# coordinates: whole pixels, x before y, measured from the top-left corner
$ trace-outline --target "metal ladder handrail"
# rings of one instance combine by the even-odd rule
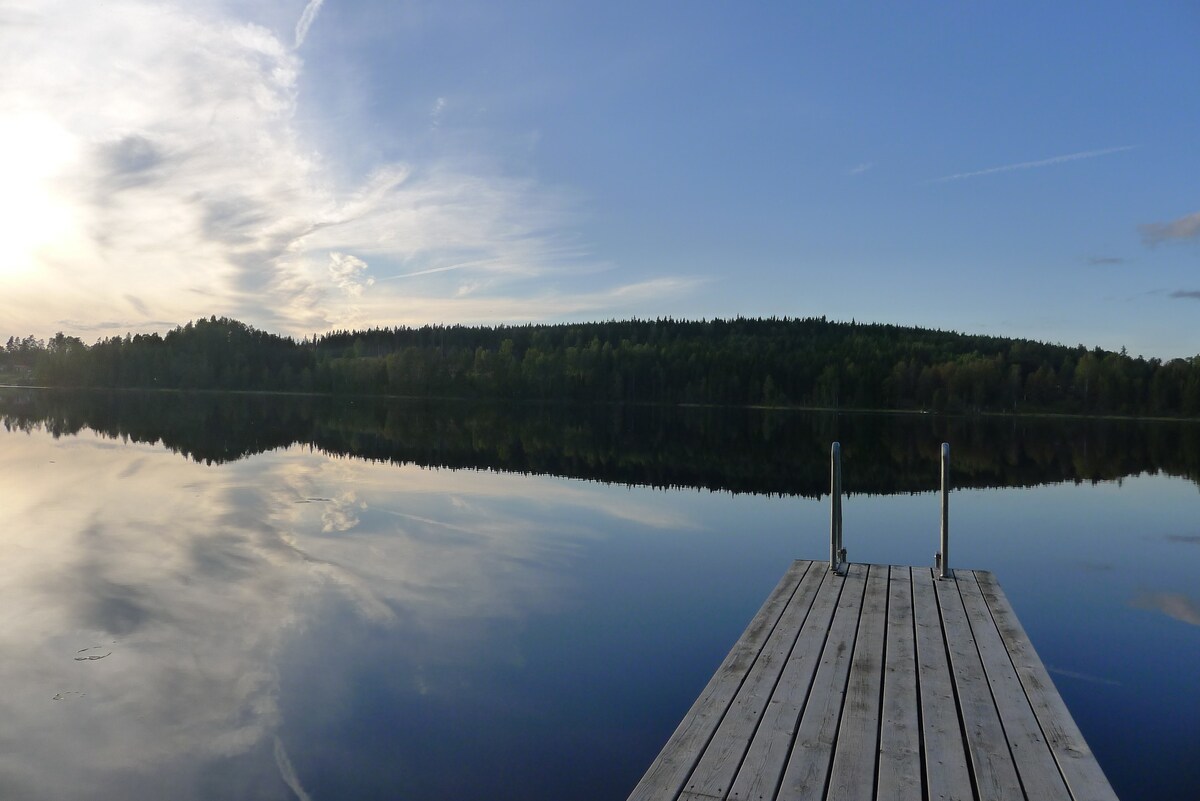
[[[948,443],[942,443],[941,450],[941,464],[940,477],[941,491],[940,496],[941,508],[940,549],[935,555],[935,567],[939,570],[940,578],[950,578],[954,576],[950,567],[949,552],[949,509],[948,504],[950,480],[949,475],[949,469],[950,451]]]
[[[831,502],[830,519],[831,525],[829,570],[843,576],[848,565],[847,552],[843,543],[841,445],[836,441],[831,444]],[[935,569],[939,571],[939,578],[953,578],[949,560],[949,491],[950,485],[949,470],[950,448],[948,443],[941,443],[940,490],[941,523],[940,528],[940,549],[935,555]]]
[[[846,550],[843,546],[842,537],[842,497],[841,450],[840,443],[835,441],[831,447],[831,533],[830,556],[830,570],[836,573],[840,573],[842,564],[846,562]]]

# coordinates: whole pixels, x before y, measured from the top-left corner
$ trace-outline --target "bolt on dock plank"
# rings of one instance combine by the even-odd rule
[[[631,801],[664,801],[808,799],[903,801],[910,799],[1013,801],[1115,801],[1115,795],[991,572],[956,569],[953,578],[940,579],[929,568],[850,564],[843,575],[829,569],[828,562],[794,562],[629,797]]]

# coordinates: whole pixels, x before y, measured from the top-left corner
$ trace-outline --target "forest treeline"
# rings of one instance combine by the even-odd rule
[[[523,326],[430,326],[331,332],[299,341],[265,332],[235,320],[212,317],[159,333],[101,339],[89,346],[76,337],[59,334],[49,340],[11,337],[0,355],[0,370],[43,385],[60,387],[255,390],[438,397],[688,404],[798,406],[853,409],[924,410],[941,412],[1002,411],[1200,417],[1200,356],[1162,361],[1099,349],[890,325],[835,322],[822,318],[689,321],[668,319]]]

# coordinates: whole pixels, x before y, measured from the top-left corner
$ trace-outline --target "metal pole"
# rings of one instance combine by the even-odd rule
[[[845,550],[842,544],[842,503],[841,449],[839,442],[833,442],[831,448],[831,532],[830,555],[830,571],[839,572],[840,565],[845,559]]]
[[[941,578],[949,578],[953,575],[950,567],[949,552],[949,522],[948,503],[950,483],[949,472],[950,448],[948,443],[942,443],[941,450],[941,519],[939,565]]]

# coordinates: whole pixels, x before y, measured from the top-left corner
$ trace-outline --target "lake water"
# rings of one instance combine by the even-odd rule
[[[1,684],[0,799],[624,799],[792,559],[828,554],[827,449],[835,437],[845,448],[845,543],[853,561],[930,565],[938,537],[937,452],[943,438],[951,443],[957,488],[950,497],[954,564],[994,571],[1121,799],[1200,798],[1200,425],[794,414],[703,410],[469,406],[248,396],[94,395],[77,398],[19,389],[0,392]]]

